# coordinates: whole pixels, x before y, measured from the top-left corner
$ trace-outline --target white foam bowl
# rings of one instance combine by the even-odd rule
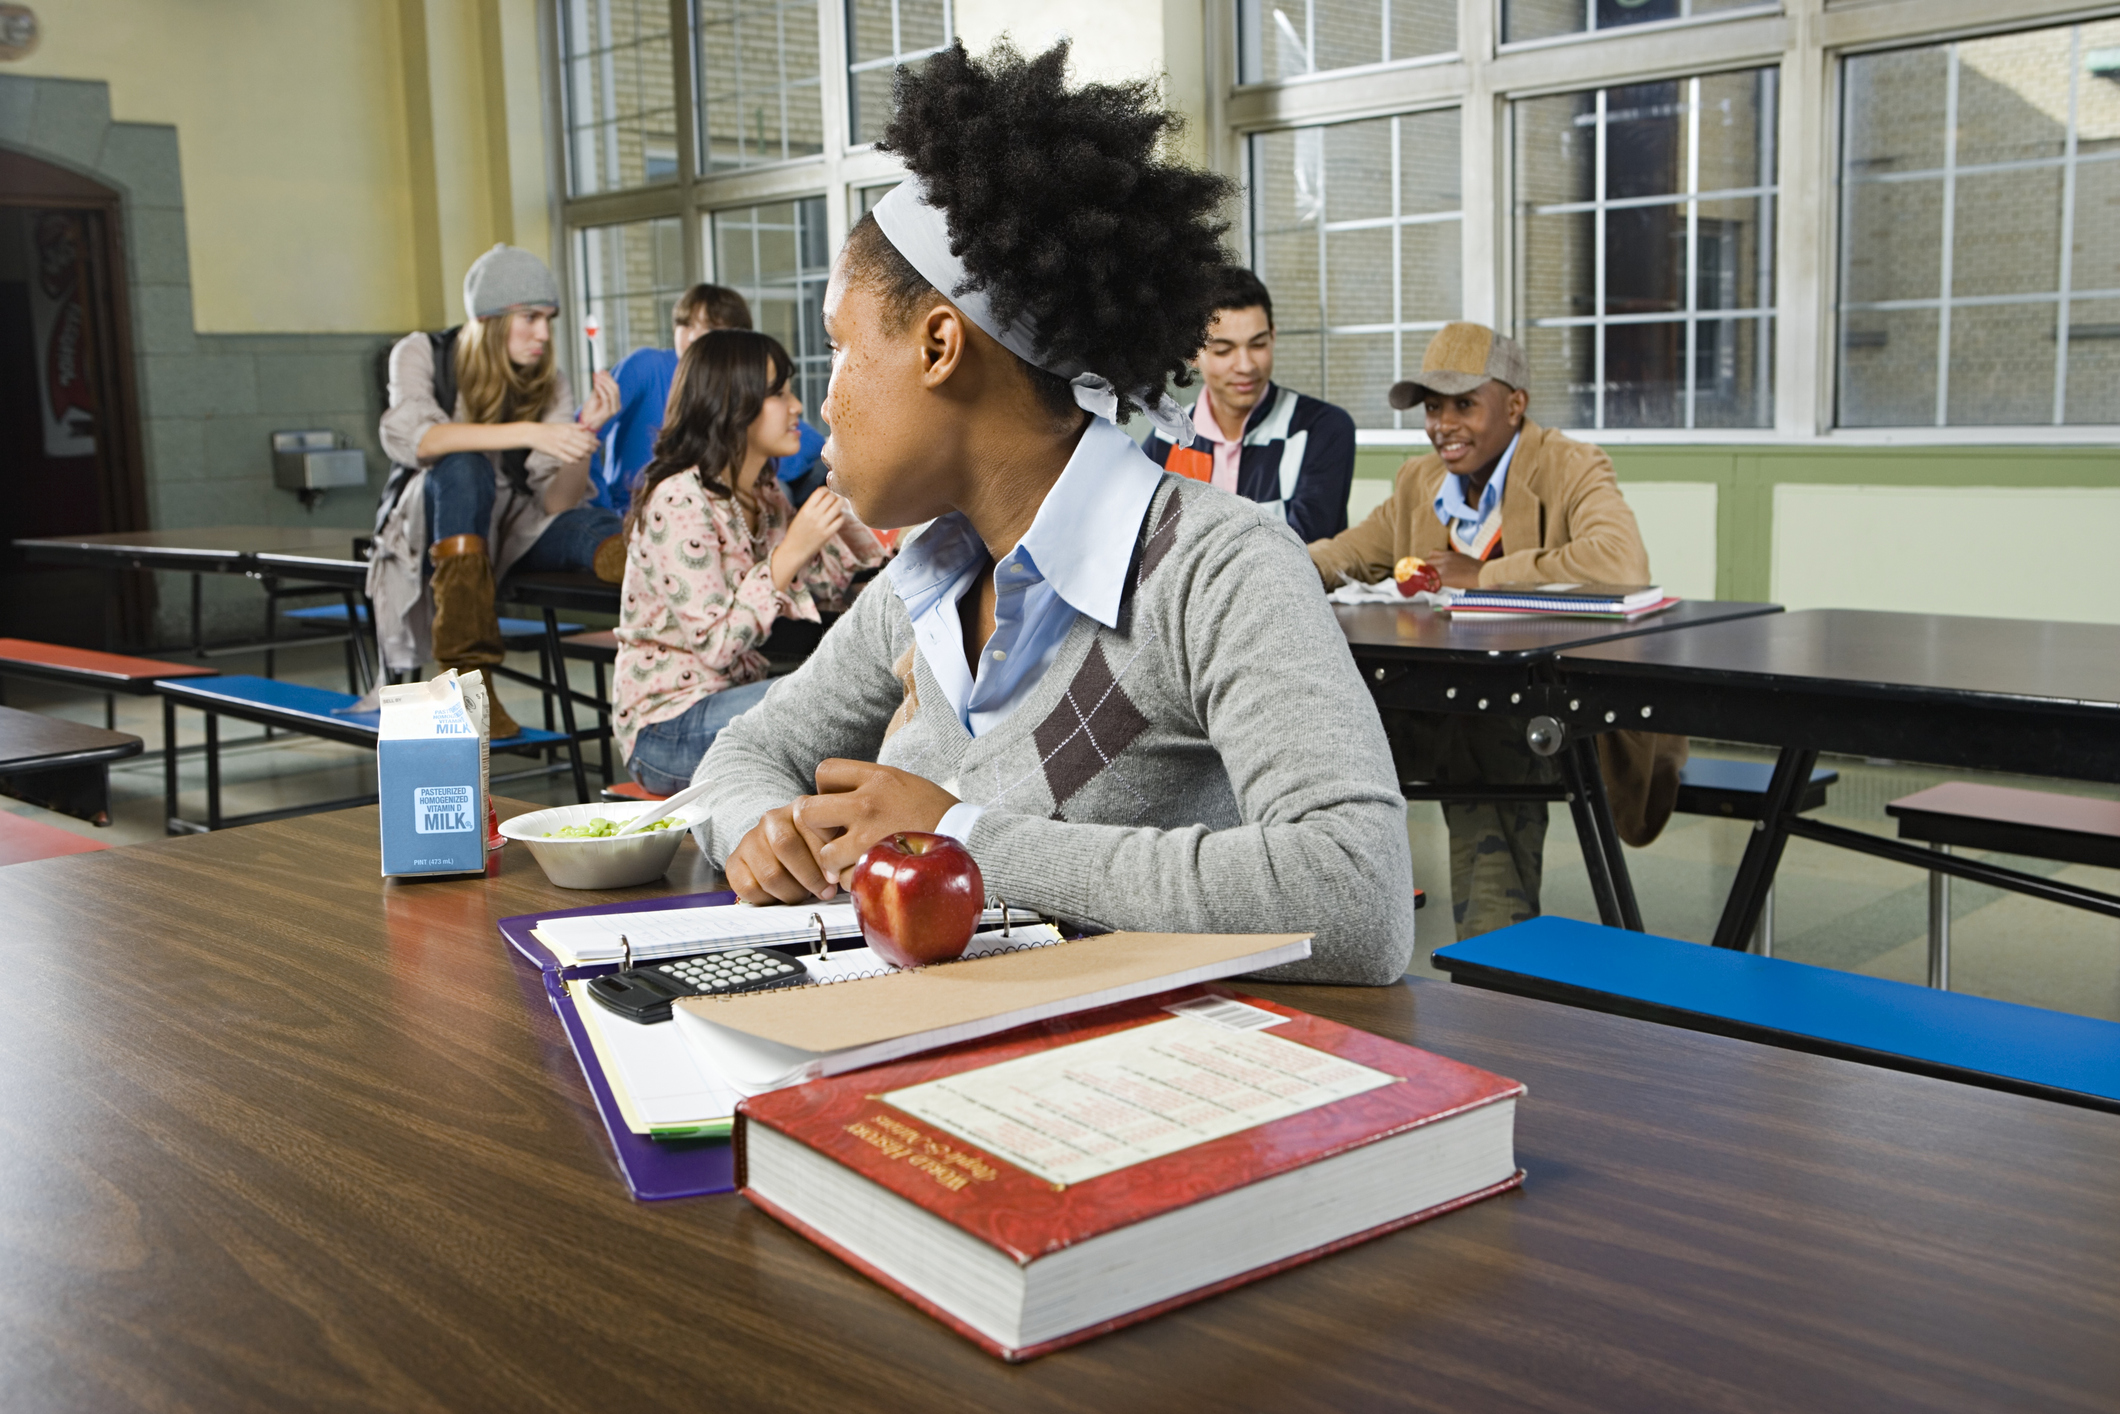
[[[623,838],[544,838],[565,826],[585,825],[600,817],[625,825],[645,810],[662,811],[662,802],[597,802],[556,807],[520,815],[500,823],[500,833],[507,839],[523,842],[554,886],[572,889],[617,889],[651,882],[667,873],[688,832],[683,828],[666,828]]]

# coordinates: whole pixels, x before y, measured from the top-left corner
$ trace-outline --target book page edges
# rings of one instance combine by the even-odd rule
[[[1497,1183],[1281,1259],[1042,1342],[1019,1348],[1007,1347],[859,1257],[746,1186],[739,1171],[739,1193],[758,1208],[868,1278],[1002,1360],[1015,1364],[1057,1351],[1357,1245],[1399,1229],[1449,1213],[1522,1185],[1526,1174],[1520,1167],[1509,1177]]]
[[[1160,934],[1120,932],[829,985],[679,1001],[674,1004],[705,1022],[813,1054],[825,1054],[967,1024],[1225,964],[1232,974],[1282,962],[1263,956],[1309,940],[1309,934]]]

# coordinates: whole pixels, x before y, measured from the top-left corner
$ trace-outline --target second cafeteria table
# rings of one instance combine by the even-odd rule
[[[1336,617],[1379,710],[1491,716],[1516,720],[1536,730],[1534,749],[1555,759],[1560,785],[1415,789],[1412,799],[1564,799],[1570,805],[1591,886],[1603,923],[1641,931],[1642,924],[1606,796],[1593,736],[1613,724],[1579,725],[1572,731],[1550,731],[1556,685],[1552,664],[1567,649],[1676,632],[1779,613],[1777,604],[1686,600],[1665,611],[1626,621],[1552,616],[1454,616],[1424,606],[1383,604],[1335,605]],[[1630,719],[1614,728],[1660,729],[1660,724]]]
[[[2120,1382],[2119,1122],[2100,1113],[1435,982],[1368,988],[1256,986],[1260,993],[1526,1081],[1517,1139],[1527,1187],[1020,1367],[996,1361],[733,1196],[642,1205],[628,1199],[557,1024],[494,930],[496,917],[614,898],[556,890],[512,847],[495,878],[387,884],[375,878],[376,814],[362,809],[11,867],[0,1122],[9,1158],[0,1201],[0,1353],[10,1404],[46,1410],[311,1408],[1044,1410],[1433,1408],[1497,1410],[2078,1409],[2107,1406]],[[711,882],[688,844],[676,886]]]
[[[1565,650],[1558,661],[1568,691],[1554,710],[1569,728],[1593,730],[1606,720],[1653,720],[1660,730],[1780,747],[1766,814],[1748,845],[1714,940],[1717,946],[1741,949],[1751,933],[1788,836],[1795,835],[2107,913],[2120,913],[2120,901],[2094,891],[1803,818],[1794,809],[1797,791],[1821,751],[2120,784],[2120,626],[1818,609]]]
[[[100,825],[109,823],[108,763],[140,754],[144,745],[139,737],[65,719],[0,706],[0,773],[9,794]]]

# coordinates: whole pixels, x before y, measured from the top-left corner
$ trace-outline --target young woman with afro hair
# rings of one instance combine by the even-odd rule
[[[1161,472],[1115,423],[1145,408],[1160,427],[1184,430],[1165,387],[1183,383],[1211,316],[1231,185],[1166,155],[1178,123],[1148,83],[1067,85],[1065,43],[1027,59],[1004,42],[978,60],[957,45],[898,77],[897,111],[879,146],[900,156],[910,176],[853,229],[830,274],[824,309],[835,365],[824,408],[830,483],[871,527],[923,527],[802,666],[719,734],[694,776],[713,783],[699,841],[742,898],[757,903],[831,897],[864,850],[898,831],[936,831],[965,841],[992,894],[1099,930],[1311,932],[1312,957],[1274,972],[1285,979],[1387,984],[1404,974],[1414,940],[1414,893],[1402,800],[1377,715],[1296,536],[1252,503]]]

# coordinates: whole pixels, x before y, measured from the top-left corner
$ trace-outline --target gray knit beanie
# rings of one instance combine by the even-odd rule
[[[519,306],[542,305],[557,308],[560,302],[557,281],[547,264],[533,253],[502,243],[495,246],[472,263],[463,285],[464,305],[469,318],[493,317]]]

